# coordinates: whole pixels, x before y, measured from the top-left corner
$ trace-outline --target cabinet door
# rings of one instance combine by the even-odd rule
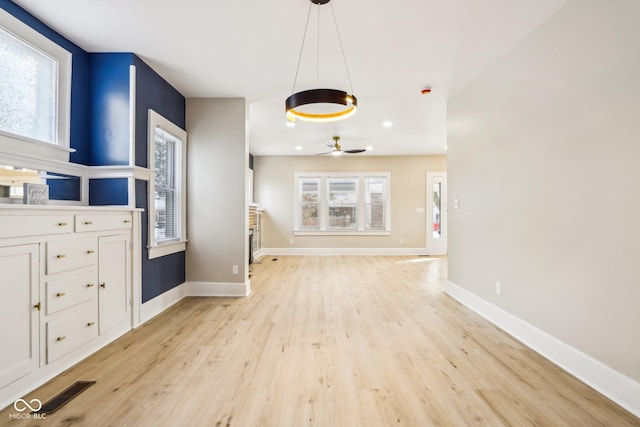
[[[99,294],[99,333],[102,334],[115,327],[129,329],[131,326],[131,311],[130,307],[131,289],[131,276],[130,235],[117,235],[99,238],[98,258]]]
[[[0,306],[0,341],[2,348],[0,352],[0,388],[28,374],[38,368],[39,362],[38,338],[39,312],[35,307],[38,303],[39,273],[39,245],[32,244],[0,248]]]

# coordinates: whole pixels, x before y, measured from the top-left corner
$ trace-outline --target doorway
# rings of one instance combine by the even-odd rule
[[[427,232],[426,237],[426,249],[427,255],[447,255],[447,176],[446,172],[427,172],[426,211],[426,228]]]

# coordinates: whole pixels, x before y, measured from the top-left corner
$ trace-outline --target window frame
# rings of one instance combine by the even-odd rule
[[[148,258],[152,259],[186,250],[186,207],[186,168],[187,146],[187,132],[150,108],[148,114],[148,163],[150,171],[148,202]],[[175,201],[177,205],[176,212],[176,222],[178,230],[178,237],[169,241],[157,242],[155,236],[155,218],[156,214],[155,203],[155,130],[158,127],[181,141],[176,146],[174,172],[176,180],[175,190],[176,194]]]
[[[0,27],[6,32],[55,60],[57,64],[56,109],[56,117],[55,142],[42,141],[0,130],[0,151],[18,155],[29,158],[40,158],[68,162],[70,153],[76,150],[70,148],[70,122],[72,63],[72,54],[62,47],[4,10],[0,8]]]
[[[337,235],[341,236],[358,235],[378,236],[391,234],[391,172],[295,172],[294,177],[293,235],[309,236],[316,235],[324,236]],[[357,201],[356,206],[357,224],[356,229],[342,229],[328,226],[329,203],[328,184],[328,178],[357,178]],[[384,218],[385,224],[384,229],[366,229],[366,211],[365,178],[380,177],[385,178],[385,205]],[[315,230],[306,229],[301,226],[301,204],[300,178],[319,178],[320,183],[319,194],[319,229]]]

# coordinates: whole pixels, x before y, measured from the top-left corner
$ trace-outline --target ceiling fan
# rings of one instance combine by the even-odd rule
[[[327,152],[316,154],[317,155],[324,155],[329,154],[338,156],[344,153],[350,154],[354,154],[361,153],[367,151],[366,149],[359,149],[343,150],[339,142],[341,137],[335,136],[331,139],[333,139],[334,143],[327,143],[328,148],[329,147],[333,149]]]

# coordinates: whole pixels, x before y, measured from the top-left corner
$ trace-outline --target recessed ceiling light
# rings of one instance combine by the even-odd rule
[[[384,121],[383,123],[383,127],[388,128],[392,127],[393,125],[394,124],[390,121]]]
[[[300,151],[302,150],[302,146],[296,146],[295,149],[296,151]]]
[[[291,128],[295,127],[295,123],[294,122],[290,122],[290,121],[286,123],[286,126],[290,128]]]
[[[448,147],[446,144],[444,148],[446,151],[448,148]]]

